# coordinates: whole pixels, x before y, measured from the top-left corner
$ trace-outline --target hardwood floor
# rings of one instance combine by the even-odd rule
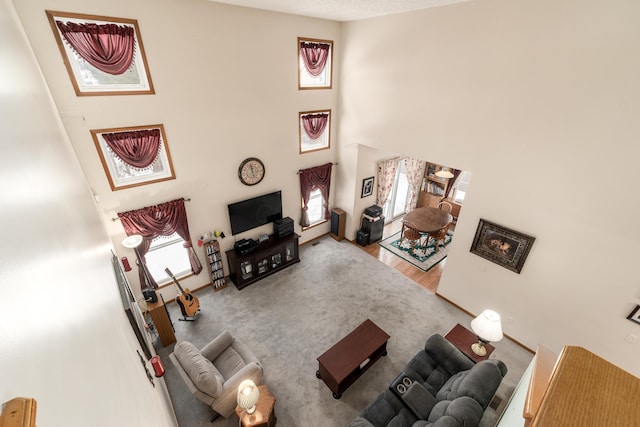
[[[446,262],[446,258],[426,272],[421,270],[397,256],[386,250],[376,243],[371,244],[365,247],[360,246],[355,241],[352,243],[360,248],[401,273],[419,284],[424,288],[433,293],[436,293],[441,276]],[[401,218],[385,225],[383,233],[383,239],[397,232],[401,231],[402,225]]]

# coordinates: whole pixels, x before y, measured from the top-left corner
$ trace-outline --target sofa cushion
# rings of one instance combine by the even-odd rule
[[[418,382],[413,382],[408,388],[406,392],[402,395],[402,399],[406,406],[415,414],[418,419],[427,419],[433,407],[436,403],[435,397]]]
[[[436,396],[438,400],[452,400],[462,396],[470,397],[477,401],[485,410],[502,380],[504,373],[500,366],[504,364],[496,360],[485,360],[475,365],[469,370],[454,375],[445,383]],[[506,372],[506,366],[504,371]]]
[[[232,376],[241,369],[248,363],[242,357],[236,350],[233,346],[228,346],[215,360],[215,366],[226,380]]]
[[[428,421],[435,424],[440,425],[440,423],[445,423],[442,425],[477,426],[481,419],[484,411],[480,404],[470,397],[462,397],[452,400],[443,400],[438,402],[433,408],[429,416]]]
[[[209,360],[205,358],[193,344],[185,341],[179,341],[174,348],[174,354],[189,377],[196,387],[204,393],[213,397],[218,397],[222,389],[222,385],[224,380],[221,374]]]
[[[376,399],[370,402],[360,415],[360,416],[368,421],[375,426],[411,426],[417,419],[413,414],[401,401],[395,394],[388,389],[376,396]]]

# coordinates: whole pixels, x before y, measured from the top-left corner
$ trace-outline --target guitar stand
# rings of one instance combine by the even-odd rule
[[[183,317],[178,319],[180,321],[195,321],[196,315],[197,317],[198,312],[200,312],[200,308],[199,307],[194,315],[195,316],[189,317],[183,314]]]

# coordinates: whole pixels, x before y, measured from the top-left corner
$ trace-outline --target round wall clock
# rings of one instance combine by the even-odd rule
[[[238,175],[240,180],[243,184],[251,186],[257,184],[263,180],[265,173],[265,169],[264,165],[260,159],[254,157],[250,157],[241,162],[238,171]]]

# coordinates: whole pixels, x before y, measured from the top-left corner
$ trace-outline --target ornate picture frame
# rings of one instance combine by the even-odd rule
[[[155,94],[139,29],[137,20],[45,10],[66,68],[77,96],[132,95]],[[103,44],[97,35],[113,37],[109,44]]]
[[[331,109],[319,110],[300,112],[298,120],[299,124],[299,154],[322,150],[330,149],[331,114]]]
[[[297,42],[298,66],[298,90],[319,89],[332,89],[333,40],[325,40],[312,38],[298,37]]]
[[[369,196],[373,194],[374,182],[374,178],[373,176],[368,178],[363,179],[362,185],[361,198],[363,198]]]
[[[112,191],[120,190],[153,183],[175,179],[175,175],[163,124],[155,125],[91,130],[90,131]],[[142,156],[142,148],[148,151],[145,159],[124,159],[117,154],[121,146],[126,152],[129,147],[135,147],[135,154]],[[153,135],[156,139],[150,142],[147,135]],[[144,164],[131,164],[144,161]]]
[[[480,219],[470,251],[475,254],[519,274],[535,240],[535,237],[528,235],[483,219]]]
[[[635,323],[640,324],[640,305],[636,305],[636,306],[627,317],[627,319],[628,319]]]

